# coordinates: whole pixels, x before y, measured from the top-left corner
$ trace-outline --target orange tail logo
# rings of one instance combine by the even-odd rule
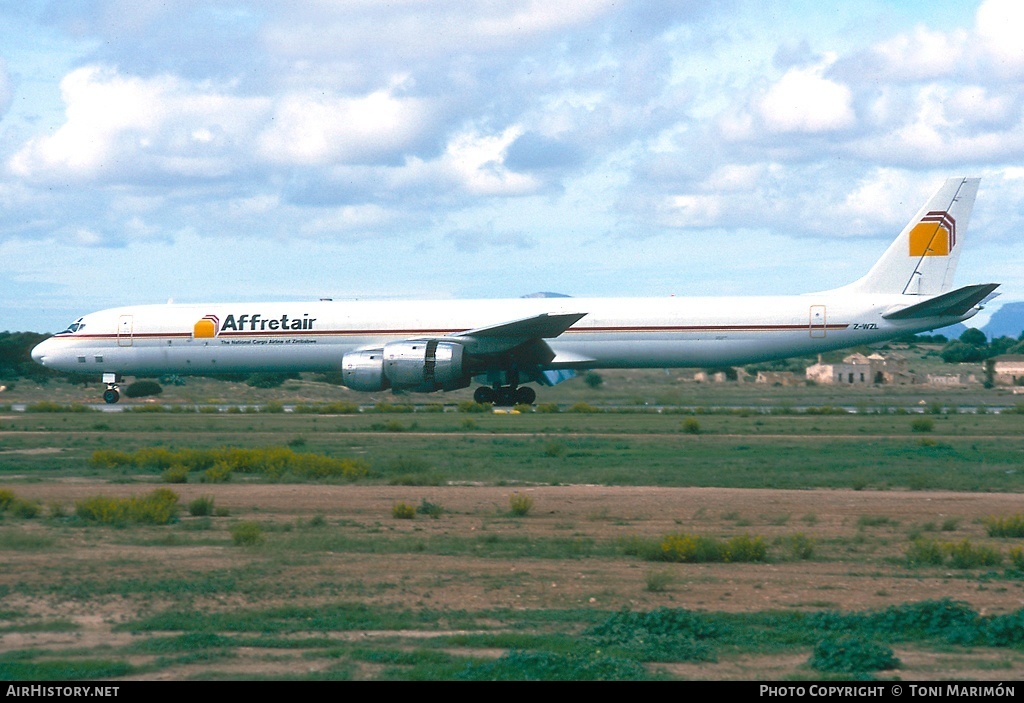
[[[948,256],[955,245],[956,239],[955,219],[945,211],[933,211],[924,216],[921,220],[911,231],[909,237],[909,253],[910,257],[935,256]]]
[[[212,338],[216,336],[219,330],[219,318],[214,315],[207,315],[195,323],[193,333],[193,338]]]

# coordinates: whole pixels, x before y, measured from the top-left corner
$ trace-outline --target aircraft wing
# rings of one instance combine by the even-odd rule
[[[983,301],[997,288],[1000,284],[977,284],[960,288],[931,298],[923,302],[908,306],[882,315],[883,318],[892,320],[913,319],[948,316],[960,316]]]
[[[543,313],[536,316],[479,328],[453,334],[450,336],[461,337],[486,338],[517,338],[521,340],[532,338],[551,338],[556,337],[584,317],[587,313],[569,313],[553,314]]]
[[[451,337],[459,338],[468,353],[480,355],[498,354],[509,351],[533,342],[543,344],[541,340],[557,337],[587,314],[585,313],[565,313],[553,314],[543,313],[535,316],[478,328],[452,334]]]

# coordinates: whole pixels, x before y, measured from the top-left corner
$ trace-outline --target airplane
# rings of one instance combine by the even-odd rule
[[[141,305],[104,310],[79,317],[67,329],[41,342],[31,353],[33,360],[49,368],[81,374],[98,373],[106,386],[103,397],[108,404],[119,401],[119,383],[125,375],[199,374],[273,372],[341,372],[344,385],[356,391],[431,392],[467,388],[476,378],[475,402],[504,406],[535,403],[536,391],[525,383],[551,386],[585,369],[737,366],[867,344],[951,325],[976,315],[999,284],[978,284],[952,289],[952,282],[979,183],[977,178],[951,178],[924,204],[865,276],[840,288],[804,295],[724,297],[603,298],[545,297],[485,300],[345,301]]]

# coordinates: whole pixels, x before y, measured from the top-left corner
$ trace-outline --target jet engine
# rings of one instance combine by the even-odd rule
[[[365,391],[380,391],[390,387],[399,390],[426,392],[463,388],[469,386],[470,378],[463,368],[463,348],[462,344],[433,340],[392,342],[377,350],[348,352],[342,359],[343,384],[354,390]]]
[[[368,351],[354,351],[345,354],[342,359],[342,376],[344,385],[354,390],[368,392],[380,391],[389,388],[391,384],[384,373],[383,362],[383,349]]]

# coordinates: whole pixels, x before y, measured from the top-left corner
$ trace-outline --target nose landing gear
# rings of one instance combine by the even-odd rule
[[[118,379],[117,374],[109,373],[103,373],[103,381],[106,385],[106,389],[103,394],[103,400],[108,404],[115,404],[120,400],[119,388],[117,384]]]

